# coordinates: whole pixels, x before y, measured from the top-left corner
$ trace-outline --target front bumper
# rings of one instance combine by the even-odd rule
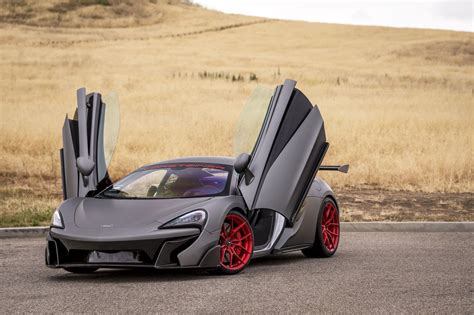
[[[164,235],[156,235],[152,237],[134,237],[127,239],[119,237],[98,238],[94,239],[67,235],[62,231],[56,232],[52,229],[47,236],[47,244],[45,252],[45,260],[46,266],[53,268],[76,267],[121,268],[155,268],[159,269],[168,268],[216,268],[219,264],[219,246],[206,246],[203,251],[195,250],[193,256],[198,256],[197,264],[191,265],[187,264],[180,259],[180,254],[185,252],[189,255],[189,251],[193,252],[192,247],[198,244],[202,234],[199,229],[188,229],[186,234],[183,229],[177,230],[177,234],[168,230]],[[195,247],[202,248],[202,246]]]

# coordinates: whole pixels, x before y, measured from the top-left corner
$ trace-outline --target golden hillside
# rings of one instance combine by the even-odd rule
[[[141,1],[132,7],[128,1],[109,1],[107,5],[77,1],[41,1],[9,1],[25,3],[14,12],[3,5],[0,14],[0,85],[1,131],[0,146],[1,193],[4,197],[0,205],[0,212],[27,209],[32,212],[55,205],[60,198],[58,150],[61,146],[61,129],[65,113],[74,110],[76,89],[84,86],[90,91],[117,91],[121,105],[121,132],[111,171],[114,177],[121,176],[146,163],[184,155],[232,155],[233,130],[240,111],[253,89],[259,85],[273,87],[287,78],[298,80],[298,86],[322,110],[331,146],[325,162],[351,164],[351,175],[320,174],[337,188],[372,187],[380,189],[438,192],[471,192],[473,188],[472,154],[474,129],[473,124],[474,41],[472,33],[444,31],[337,25],[275,20],[224,14],[173,1]],[[51,11],[51,7],[76,6],[64,13]],[[129,6],[124,12],[115,8]],[[231,80],[240,75],[242,80]]]
[[[0,8],[0,21],[6,23],[45,27],[54,27],[81,28],[88,27],[101,28],[124,27],[156,24],[181,12],[183,6],[189,6],[188,2],[184,0],[170,0],[166,1],[160,0],[49,0],[45,1],[25,0],[2,0],[2,5]]]

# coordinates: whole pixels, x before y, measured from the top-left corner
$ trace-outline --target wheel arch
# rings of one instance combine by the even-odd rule
[[[335,204],[337,208],[338,209],[339,209],[339,205],[337,200],[334,194],[335,193],[330,192],[332,193],[328,193],[324,198],[323,196],[323,201],[327,198],[332,200]]]
[[[249,210],[248,212],[248,210],[244,210],[243,207],[234,207],[230,209],[226,214],[226,215],[231,212],[233,211],[237,212],[241,214],[245,217],[249,216],[248,215]]]
[[[197,266],[206,253],[206,252],[217,245],[219,240],[220,231],[225,218],[230,211],[238,209],[238,211],[246,216],[246,209],[243,200],[240,196],[234,196],[217,197],[207,201],[203,208],[207,213],[208,216],[207,221],[204,227],[196,241],[178,255],[178,258],[181,266]]]

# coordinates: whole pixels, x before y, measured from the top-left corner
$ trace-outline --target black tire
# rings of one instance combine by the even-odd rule
[[[252,258],[253,253],[254,239],[253,231],[251,226],[247,218],[237,211],[231,211],[226,217],[226,221],[229,216],[233,216],[234,218],[238,218],[241,222],[245,222],[247,226],[245,230],[246,232],[252,234],[247,238],[251,243],[251,249],[249,249],[249,253],[245,253],[245,263],[240,263],[237,269],[232,269],[226,268],[220,260],[221,264],[218,268],[210,270],[208,271],[212,274],[223,275],[231,275],[236,274],[240,272],[246,268]],[[220,238],[219,243],[223,240]],[[241,255],[244,252],[240,252]]]
[[[337,250],[339,243],[340,238],[339,217],[339,210],[336,204],[333,199],[329,198],[325,198],[322,203],[321,208],[318,215],[316,233],[314,242],[312,247],[310,248],[303,249],[302,252],[306,257],[313,258],[327,258],[333,256]],[[332,247],[328,249],[327,245],[325,243],[323,235],[323,226],[322,222],[324,213],[326,208],[335,210],[334,216],[337,216],[337,240],[333,241]],[[325,232],[327,236],[328,232]]]
[[[79,274],[89,274],[94,272],[100,268],[94,267],[64,267],[63,269],[69,272]]]

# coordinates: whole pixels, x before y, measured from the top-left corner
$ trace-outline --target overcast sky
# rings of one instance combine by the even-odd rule
[[[380,1],[322,0],[192,0],[205,7],[229,13],[237,13],[247,15],[286,19],[333,23],[365,25],[380,25],[387,26],[444,29],[466,31],[473,32],[473,16],[474,10],[473,1],[460,0],[442,1],[416,0],[394,0],[384,3]]]

